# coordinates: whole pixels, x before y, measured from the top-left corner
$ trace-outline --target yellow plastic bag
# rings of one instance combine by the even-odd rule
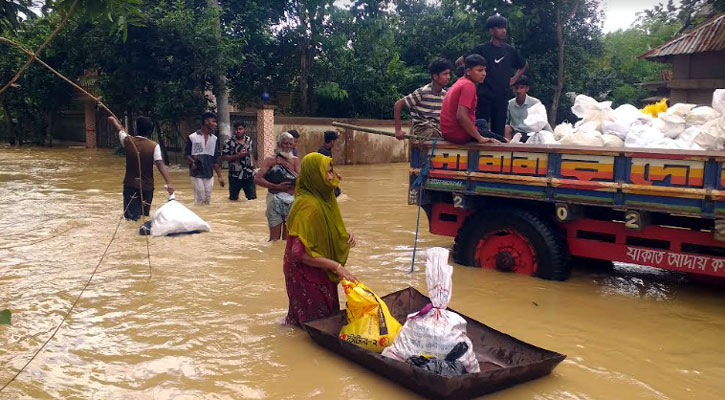
[[[668,108],[667,103],[667,98],[663,98],[658,102],[653,104],[649,104],[639,111],[643,113],[651,115],[654,118],[656,118],[660,112],[661,113],[666,112]]]
[[[401,325],[390,313],[386,304],[362,282],[352,282],[342,279],[341,284],[345,292],[347,300],[347,312],[348,324],[343,326],[339,334],[340,339],[372,351],[379,353],[386,347],[391,345],[401,329]]]

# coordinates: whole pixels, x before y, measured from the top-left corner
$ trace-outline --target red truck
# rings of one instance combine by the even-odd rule
[[[713,277],[725,278],[725,155],[716,152],[512,144],[460,146],[445,142],[414,144],[411,153],[409,203],[419,205],[426,211],[431,233],[455,237],[452,256],[458,264],[515,272],[554,280],[565,280],[570,275],[570,257],[624,262]]]

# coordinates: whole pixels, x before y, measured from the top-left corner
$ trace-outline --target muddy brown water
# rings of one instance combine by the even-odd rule
[[[171,171],[179,199],[211,224],[212,233],[150,240],[151,272],[147,264],[145,239],[137,234],[139,223],[124,222],[90,286],[58,334],[21,375],[0,394],[0,399],[414,399],[418,396],[316,345],[301,330],[279,325],[288,310],[281,264],[284,243],[268,243],[263,201],[229,202],[226,189],[215,187],[211,206],[193,206],[187,171],[175,166]],[[452,308],[527,342],[569,355],[550,376],[487,396],[492,399],[721,399],[725,393],[725,290],[686,283],[675,277],[641,268],[629,273],[618,267],[613,273],[578,268],[568,282],[550,282],[528,277],[455,266]],[[121,185],[124,159],[105,150],[14,148],[0,147],[0,307],[13,310],[13,326],[0,326],[0,385],[8,381],[57,326],[95,267],[113,233],[121,211]],[[419,255],[415,272],[409,274],[417,208],[406,205],[407,165],[339,166],[344,179],[340,205],[348,228],[357,234],[358,247],[351,252],[349,268],[380,295],[411,285],[426,292],[423,257]],[[423,218],[419,247],[451,246],[453,239],[429,234]],[[152,212],[163,203],[159,174]]]

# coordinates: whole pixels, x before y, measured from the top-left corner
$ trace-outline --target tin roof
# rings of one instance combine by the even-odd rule
[[[722,13],[707,21],[675,37],[669,41],[639,56],[639,58],[643,58],[650,59],[654,61],[664,61],[665,58],[676,55],[700,53],[705,52],[721,51],[725,50],[725,13]]]

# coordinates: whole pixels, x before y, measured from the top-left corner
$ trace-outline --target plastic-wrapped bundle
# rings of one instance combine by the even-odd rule
[[[712,107],[713,109],[722,115],[725,115],[725,89],[716,89],[713,94]]]
[[[706,106],[701,106],[693,109],[687,116],[686,121],[688,126],[694,126],[698,125],[702,126],[708,122],[719,118],[722,115],[714,109],[710,107]]]
[[[463,342],[468,346],[466,350],[458,359],[469,373],[475,373],[480,371],[480,367],[475,355],[472,344],[466,333],[466,320],[456,313],[446,309],[452,294],[452,275],[453,269],[448,263],[449,250],[441,248],[432,248],[427,251],[426,272],[426,281],[431,303],[418,312],[409,314],[402,328],[391,346],[384,349],[381,355],[401,361],[406,361],[411,357],[426,355],[444,359],[459,343]]]
[[[174,234],[201,232],[205,232],[210,230],[210,225],[192,211],[179,202],[175,200],[175,195],[172,194],[169,201],[159,208],[154,214],[151,222],[150,233],[153,236],[162,236]]]
[[[677,114],[673,114],[665,113],[666,114],[661,114],[652,122],[652,126],[663,134],[665,137],[673,139],[680,135],[686,129],[686,121],[684,117]]]
[[[542,130],[547,126],[548,120],[546,111],[545,106],[541,103],[539,103],[527,109],[527,116],[523,123],[530,129],[530,132],[538,132]]]
[[[614,112],[611,107],[611,101],[598,102],[592,98],[584,95],[577,95],[574,104],[571,109],[576,116],[582,119],[582,123],[590,122],[594,124],[594,130],[601,132],[603,123],[607,121],[614,121]]]

